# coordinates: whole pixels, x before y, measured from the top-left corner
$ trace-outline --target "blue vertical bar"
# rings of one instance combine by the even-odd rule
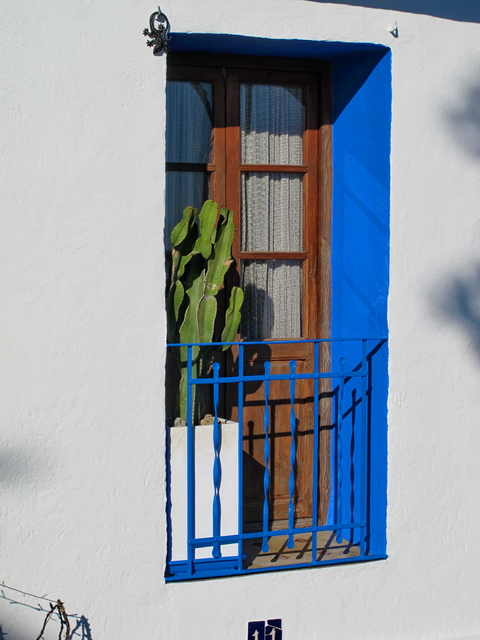
[[[221,557],[220,543],[218,541],[221,530],[221,508],[220,495],[221,477],[222,473],[220,456],[221,444],[221,429],[218,417],[219,391],[219,363],[215,362],[212,366],[213,372],[213,393],[214,413],[213,436],[214,462],[213,460],[213,490],[212,521],[213,537],[218,540],[213,543],[212,557],[216,558]]]
[[[314,429],[313,460],[312,513],[312,527],[318,526],[318,495],[319,473],[319,431],[320,425],[319,402],[319,377],[314,378],[314,395],[313,418]],[[314,342],[314,373],[319,374],[319,342]],[[315,562],[317,557],[317,531],[313,529],[312,536],[312,562]]]
[[[266,533],[268,530],[269,509],[268,502],[268,495],[270,479],[269,464],[270,454],[269,431],[269,404],[270,382],[270,373],[271,363],[267,360],[264,365],[265,374],[264,391],[265,404],[264,411],[264,419],[263,423],[264,431],[264,461],[265,465],[264,478],[264,493],[263,516],[263,534],[262,552],[268,552],[269,548],[268,541],[268,537]]]
[[[368,471],[367,459],[368,417],[367,384],[368,365],[367,354],[367,339],[362,340],[362,383],[361,381],[362,395],[361,444],[361,462],[360,475],[361,479],[360,498],[360,519],[363,524],[360,533],[360,554],[362,557],[365,553],[367,530],[367,479],[366,475]]]
[[[192,402],[192,391],[193,361],[192,346],[188,346],[187,349],[187,555],[188,571],[190,575],[193,575],[194,569],[195,549],[191,542],[195,536],[195,437],[193,421]]]
[[[289,500],[288,513],[289,531],[287,547],[291,549],[294,547],[294,535],[293,531],[294,527],[294,513],[295,507],[294,503],[295,481],[295,465],[296,457],[295,434],[296,426],[295,409],[294,405],[295,401],[295,382],[296,362],[293,360],[290,361],[290,406],[290,428],[291,436],[290,459],[289,492]]]
[[[337,423],[337,520],[336,525],[341,524],[343,519],[342,498],[343,472],[342,464],[343,452],[342,432],[343,414],[343,398],[344,392],[345,366],[346,360],[342,356],[339,360],[340,375],[339,388],[339,393]],[[337,543],[342,543],[342,528],[336,530],[336,539]]]
[[[243,416],[244,394],[244,345],[239,343],[238,366],[238,375],[239,379],[238,388],[238,534],[243,533]],[[239,535],[238,548],[238,570],[242,572],[243,566],[243,539]]]

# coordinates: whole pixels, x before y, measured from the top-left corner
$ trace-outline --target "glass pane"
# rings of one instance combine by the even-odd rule
[[[302,286],[302,260],[281,260],[255,261],[244,261],[242,271],[242,284],[245,294],[245,300],[242,311],[242,333],[245,338],[253,340],[298,338],[302,336],[302,319],[301,308]]]
[[[170,239],[170,235],[173,228],[181,219],[184,208],[189,205],[200,208],[205,200],[209,198],[209,174],[205,172],[187,172],[167,171],[166,176],[166,209],[165,232],[165,246],[167,250],[171,250]]]
[[[303,135],[305,128],[305,110],[302,100],[302,88],[296,86],[260,85],[240,84],[240,115],[242,163],[251,164],[285,164],[296,165],[303,164]]]
[[[166,156],[167,162],[206,163],[210,161],[212,144],[212,87],[211,83],[168,81],[166,91],[167,111]]]
[[[303,246],[302,237],[302,176],[298,174],[270,173],[244,173],[241,177],[241,250],[246,251],[301,251]]]

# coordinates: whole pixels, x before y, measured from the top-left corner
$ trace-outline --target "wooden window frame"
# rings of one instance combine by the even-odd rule
[[[166,170],[205,171],[210,174],[210,192],[212,199],[234,210],[236,228],[240,229],[240,176],[242,171],[296,173],[304,173],[304,201],[303,250],[296,252],[248,252],[240,250],[240,233],[236,234],[233,248],[234,258],[239,266],[240,260],[263,259],[299,259],[304,260],[302,290],[304,317],[302,332],[304,338],[328,338],[330,334],[331,278],[330,265],[332,178],[331,85],[331,65],[326,61],[298,58],[261,57],[204,53],[171,52],[168,57],[167,80],[182,80],[212,82],[213,104],[212,157],[210,162],[205,164],[167,163]],[[238,83],[254,77],[256,83],[285,84],[301,84],[308,87],[306,99],[306,124],[304,138],[304,165],[242,165],[240,161],[239,126],[232,126],[232,122],[239,122]],[[317,282],[315,295],[309,295],[312,281]]]

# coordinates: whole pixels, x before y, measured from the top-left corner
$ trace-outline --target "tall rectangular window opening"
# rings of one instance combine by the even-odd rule
[[[218,406],[224,417],[238,424],[235,464],[228,457],[226,431],[220,448],[213,433],[204,446],[201,432],[190,425],[181,464],[172,454],[169,471],[171,480],[170,545],[167,580],[257,571],[359,559],[366,555],[367,476],[363,466],[368,452],[368,382],[371,345],[355,339],[342,353],[339,366],[331,363],[332,344],[330,333],[331,309],[331,69],[328,61],[170,53],[168,63],[167,102],[167,218],[165,228],[167,249],[171,230],[188,204],[199,208],[207,197],[233,210],[236,231],[230,282],[239,282],[246,293],[238,342],[225,357],[216,357],[221,367],[220,381],[203,381],[217,389]],[[167,385],[167,421],[173,422],[175,389],[178,379],[171,364]],[[203,469],[197,456],[201,445],[211,449],[211,466]],[[230,523],[225,520],[233,499],[237,505]],[[178,435],[173,425],[169,429],[170,449]],[[228,467],[234,466],[236,479],[228,479]],[[211,522],[214,500],[220,508]],[[186,488],[176,490],[183,476]],[[222,472],[215,476],[215,459]],[[208,496],[200,507],[199,494]],[[233,494],[225,494],[231,481]]]

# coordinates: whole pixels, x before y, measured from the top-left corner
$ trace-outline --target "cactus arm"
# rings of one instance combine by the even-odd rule
[[[184,288],[181,281],[177,280],[171,287],[168,293],[167,300],[167,318],[168,340],[170,342],[177,342],[177,328],[180,310],[180,308],[185,296]]]
[[[195,219],[196,211],[193,207],[187,206],[183,212],[182,220],[175,226],[171,233],[170,239],[173,248],[177,247],[177,246],[183,242],[192,226]]]
[[[179,246],[179,250],[180,256],[178,260],[178,266],[176,275],[179,279],[184,275],[187,265],[198,252],[195,249],[195,241],[198,231],[198,225],[194,221],[187,235],[183,241]]]
[[[225,325],[221,337],[221,342],[232,342],[235,338],[241,319],[241,312],[240,312],[244,299],[243,290],[239,287],[233,287],[230,296],[229,306],[225,315]],[[221,350],[227,350],[230,345],[224,345]]]
[[[195,244],[195,250],[200,253],[204,259],[208,260],[212,253],[213,248],[212,243],[216,233],[216,225],[218,217],[218,204],[208,199],[204,204],[199,215],[200,226],[199,226],[200,234]]]
[[[194,343],[199,342],[199,338],[197,318],[198,307],[203,294],[205,275],[203,270],[198,270],[186,291],[189,302],[186,308],[184,317],[179,330],[179,341],[182,343]],[[179,364],[181,375],[179,394],[179,401],[180,417],[188,422],[187,417],[187,367],[188,347],[181,346],[179,350],[180,355]],[[198,368],[196,365],[198,361],[199,351],[199,347],[192,347],[192,357],[195,375]],[[196,394],[195,384],[192,389],[193,408],[196,406],[195,398]]]
[[[231,249],[235,230],[232,211],[225,209],[226,213],[219,228],[215,245],[213,257],[209,260],[206,278],[205,291],[207,295],[216,295],[223,284],[224,278],[233,260],[231,258]]]
[[[175,286],[173,297],[173,308],[175,316],[175,320],[178,321],[179,314],[179,310],[184,298],[185,293],[183,285],[181,281],[176,281]]]
[[[208,375],[212,354],[215,348],[210,344],[214,337],[217,312],[216,294],[224,285],[225,276],[232,262],[231,248],[235,231],[232,211],[224,207],[219,213],[217,204],[208,199],[204,204],[199,215],[194,207],[185,207],[182,219],[175,227],[171,234],[172,248],[172,268],[171,285],[167,298],[167,317],[169,341],[184,343],[206,343],[201,347],[192,347],[193,378]],[[204,386],[192,385],[193,416],[187,416],[187,367],[188,347],[182,345],[176,351],[181,376],[178,400],[180,415],[184,420],[199,419],[205,407],[205,394],[210,391]],[[231,293],[221,338],[222,342],[232,342],[238,330],[243,299],[243,291],[238,287],[234,287]]]
[[[178,409],[181,419],[188,423],[187,416],[187,371],[186,367],[182,372],[180,380],[177,403],[178,401]]]
[[[199,342],[211,342],[213,338],[214,328],[217,311],[217,299],[213,296],[204,296],[201,300],[198,307],[198,314],[197,318],[198,322],[198,328]]]
[[[193,281],[190,287],[186,291],[189,301],[183,321],[180,327],[180,341],[183,343],[192,343],[199,342],[199,333],[197,319],[198,307],[203,296],[204,292],[204,285],[205,275],[203,271],[200,272]]]
[[[184,288],[181,279],[185,271],[186,266],[191,259],[191,251],[197,233],[195,220],[196,210],[192,207],[186,207],[184,211],[182,220],[177,224],[171,234],[172,244],[172,258],[171,281],[170,289],[167,296],[167,322],[169,341],[174,343],[177,339],[177,328],[181,304],[184,298]]]

